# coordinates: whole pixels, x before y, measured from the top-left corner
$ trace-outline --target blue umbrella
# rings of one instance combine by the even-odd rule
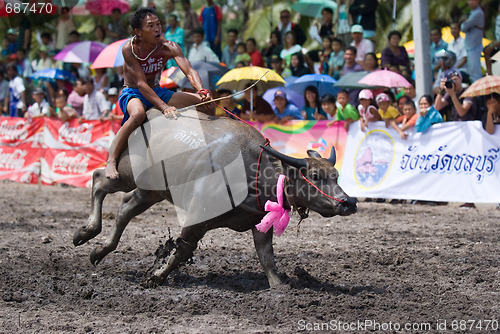
[[[274,96],[277,90],[284,90],[288,101],[296,106],[300,109],[304,106],[304,99],[303,95],[301,95],[292,90],[288,89],[284,89],[281,87],[275,87],[277,88],[272,88],[267,90],[263,95],[263,99],[267,101],[271,106],[274,110],[275,106],[274,101]]]
[[[336,95],[338,88],[332,86],[336,83],[336,80],[328,75],[322,74],[307,74],[298,78],[296,81],[286,87],[302,95],[308,86],[313,86],[317,88],[319,92],[320,97],[326,94],[331,94]]]
[[[54,68],[48,68],[50,69],[46,69],[40,70],[34,73],[29,77],[33,79],[50,80],[54,80],[58,79],[63,80],[76,81],[77,78],[74,75],[67,71]]]

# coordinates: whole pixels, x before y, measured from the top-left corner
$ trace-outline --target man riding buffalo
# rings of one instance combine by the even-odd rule
[[[212,99],[210,91],[203,88],[201,78],[184,55],[178,44],[165,40],[162,36],[162,28],[161,23],[153,8],[140,8],[130,17],[130,23],[135,35],[124,44],[122,52],[124,59],[124,88],[119,98],[119,105],[125,116],[121,128],[116,137],[108,159],[105,174],[108,179],[118,179],[117,162],[120,155],[125,148],[129,135],[142,124],[146,116],[146,111],[152,107],[156,107],[166,115],[175,116],[176,108],[181,108],[197,104]],[[173,59],[186,76],[197,93],[173,92],[159,86],[160,77],[168,59]],[[209,109],[205,107],[202,111],[210,113]]]

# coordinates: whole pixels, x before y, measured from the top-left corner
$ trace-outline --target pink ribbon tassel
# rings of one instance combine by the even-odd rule
[[[264,216],[260,223],[256,225],[257,230],[261,232],[266,233],[273,225],[275,230],[275,234],[279,237],[283,234],[289,222],[290,218],[289,214],[290,210],[285,210],[283,206],[283,186],[285,178],[285,175],[280,175],[278,179],[277,186],[277,203],[269,200],[265,203],[264,209],[270,212]]]

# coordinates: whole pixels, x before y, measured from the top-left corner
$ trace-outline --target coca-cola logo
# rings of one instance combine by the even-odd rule
[[[15,123],[10,124],[6,119],[0,123],[0,137],[3,137],[4,140],[22,140],[27,138],[28,134],[28,123],[24,120],[20,120]]]
[[[83,154],[84,153],[79,153],[75,156],[66,156],[66,152],[62,152],[57,154],[54,159],[52,165],[52,171],[57,171],[58,170],[64,172],[78,174],[83,174],[87,172],[88,166],[88,162],[91,157]]]
[[[3,149],[0,149],[0,168],[2,168],[12,170],[21,169],[24,167],[25,161],[24,157],[26,156],[28,152],[23,150],[17,149],[10,153],[6,152],[4,154]]]
[[[65,122],[58,130],[58,140],[61,142],[65,142],[73,144],[90,144],[92,141],[92,132],[93,126],[88,123],[83,123],[76,127],[70,127],[69,123]]]

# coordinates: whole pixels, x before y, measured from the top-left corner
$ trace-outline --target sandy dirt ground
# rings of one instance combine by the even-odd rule
[[[493,205],[481,206],[477,209],[459,209],[456,203],[445,206],[401,205],[360,203],[358,213],[348,217],[323,218],[316,214],[303,221],[297,234],[295,216],[283,236],[274,240],[277,265],[284,285],[270,290],[255,253],[250,232],[239,233],[224,229],[208,232],[190,263],[173,272],[165,285],[155,288],[144,288],[145,277],[155,261],[155,251],[170,235],[177,237],[179,230],[171,204],[159,203],[130,223],[117,250],[109,255],[95,268],[89,261],[89,255],[95,245],[102,243],[110,231],[123,194],[110,195],[105,201],[103,232],[85,245],[75,248],[72,243],[73,232],[86,223],[90,205],[90,189],[36,186],[0,181],[0,232],[0,333],[289,333],[314,331],[345,333],[386,332],[429,333],[443,332],[492,332],[500,326],[500,211]]]

